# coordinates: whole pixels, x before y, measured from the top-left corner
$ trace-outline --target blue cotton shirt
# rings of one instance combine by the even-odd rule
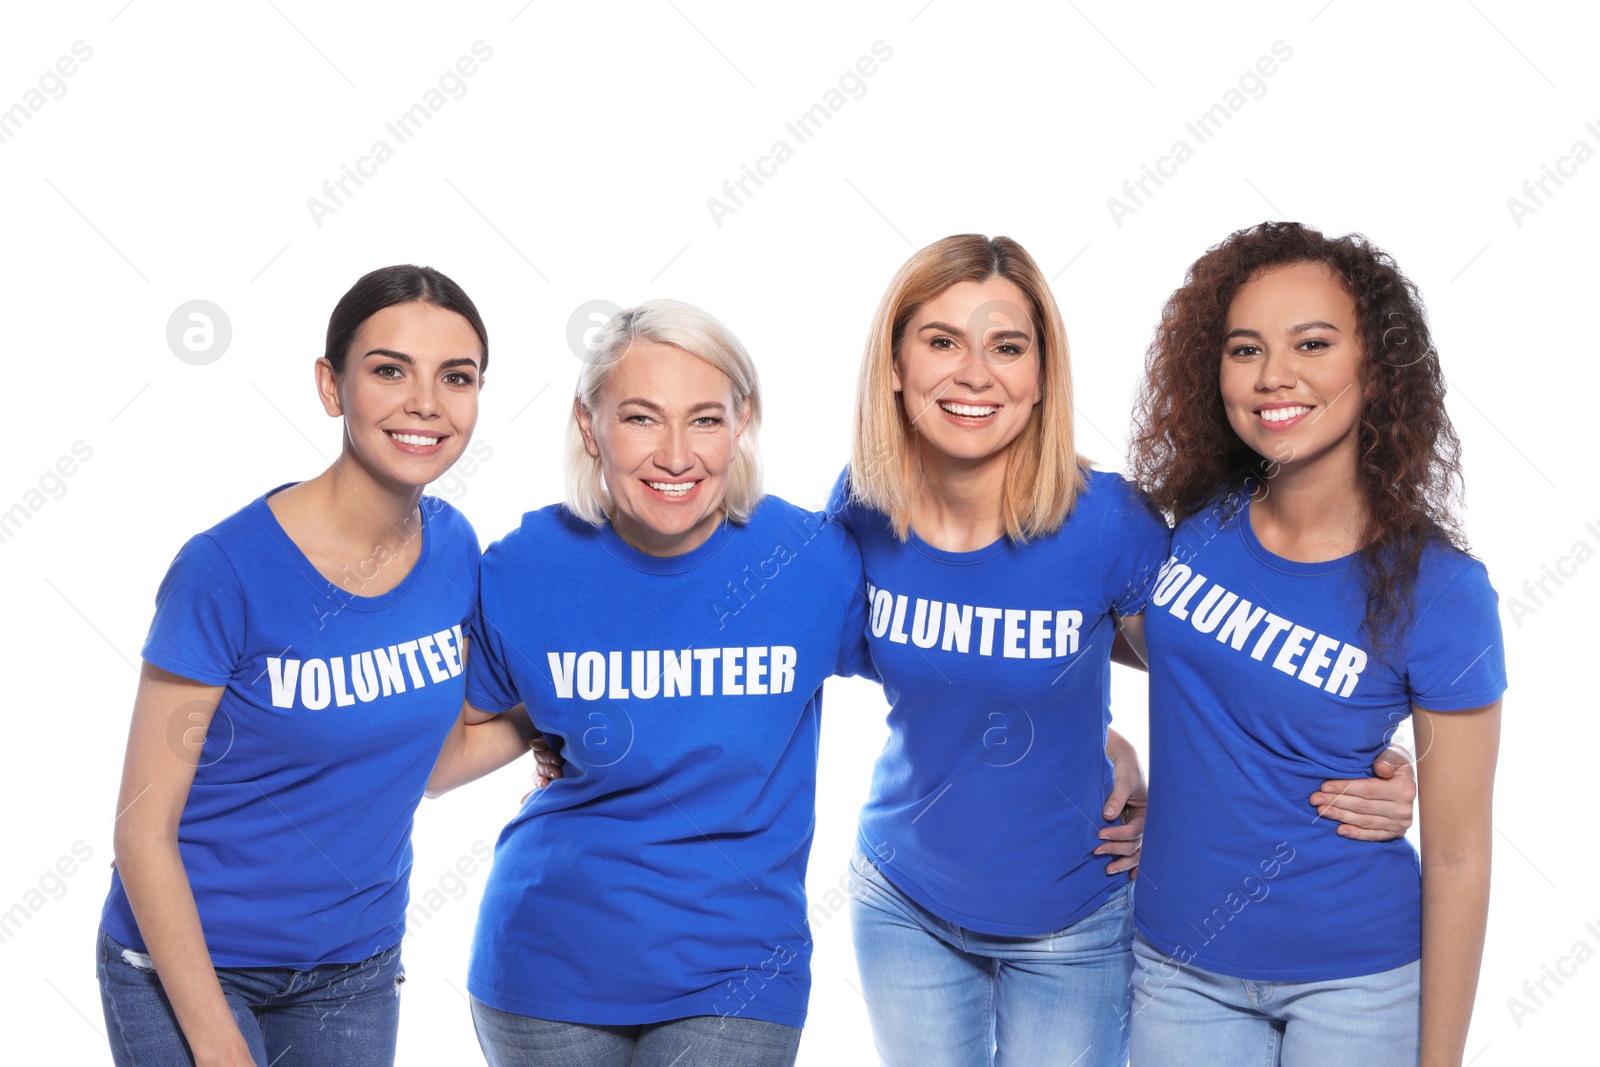
[[[563,777],[532,795],[500,836],[477,920],[468,985],[473,996],[502,1011],[568,1022],[630,1026],[696,1015],[740,1016],[800,1027],[806,1014],[811,951],[803,880],[813,829],[819,710],[824,678],[857,671],[865,612],[857,548],[842,527],[769,495],[742,526],[725,522],[693,552],[663,559],[627,546],[609,525],[593,528],[559,506],[533,512],[483,555],[481,604],[468,669],[468,699],[477,708],[500,713],[522,703],[565,761]]]
[[[1418,855],[1405,839],[1375,844],[1340,837],[1307,801],[1325,779],[1362,779],[1414,704],[1439,713],[1476,708],[1498,700],[1507,686],[1497,600],[1483,565],[1460,551],[1434,543],[1425,550],[1415,588],[1415,612],[1386,659],[1374,650],[1364,630],[1366,591],[1359,554],[1319,563],[1291,562],[1264,549],[1251,528],[1248,504],[1235,501],[1183,521],[1174,533],[1171,559],[1153,593],[1145,622],[1150,659],[1151,797],[1135,906],[1136,924],[1149,941],[1176,959],[1219,974],[1258,980],[1317,981],[1379,973],[1420,958],[1421,891]]]
[[[868,644],[889,704],[889,739],[879,758],[860,826],[860,845],[895,886],[938,917],[982,933],[1027,937],[1062,929],[1093,912],[1127,882],[1105,874],[1106,858],[1094,854],[1113,775],[1105,753],[1114,616],[1140,613],[1146,588],[1169,550],[1169,529],[1128,482],[1113,473],[1091,471],[1073,512],[1059,532],[1020,543],[1005,537],[975,552],[947,552],[912,533],[899,542],[886,515],[847,500],[845,479],[836,486],[830,508],[842,517],[860,544],[871,603]]]
[[[263,496],[183,546],[161,584],[142,658],[159,668],[224,690],[212,720],[178,828],[179,846],[213,963],[219,967],[312,967],[325,963],[362,961],[402,940],[411,860],[411,822],[444,739],[459,716],[464,692],[462,634],[476,595],[478,541],[469,523],[447,502],[423,496],[420,556],[399,586],[377,597],[354,596],[324,578],[282,529]],[[101,924],[114,939],[140,950],[145,948],[118,874],[114,873]]]

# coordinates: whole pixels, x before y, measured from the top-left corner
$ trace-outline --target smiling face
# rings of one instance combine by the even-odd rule
[[[893,388],[900,393],[906,415],[919,436],[925,462],[979,463],[1002,456],[1023,430],[1042,395],[1040,350],[1037,327],[1022,289],[998,275],[982,282],[960,281],[916,308],[907,322],[894,363]]]
[[[468,321],[455,312],[419,301],[382,308],[364,321],[352,339],[342,373],[336,374],[326,359],[317,361],[318,390],[328,414],[345,418],[345,454],[378,480],[399,487],[421,487],[441,477],[464,451],[477,420],[482,344]]]
[[[1361,377],[1363,352],[1355,303],[1331,270],[1320,263],[1304,262],[1269,268],[1240,287],[1229,306],[1221,358],[1220,393],[1230,425],[1245,444],[1286,471],[1326,465],[1333,469],[1355,473],[1362,398]]]
[[[598,458],[612,504],[611,525],[626,543],[647,554],[664,557],[686,554],[704,542],[722,520],[730,467],[749,411],[739,409],[730,378],[708,362],[678,347],[637,339],[611,370],[592,412],[575,400],[575,412],[588,454]]]

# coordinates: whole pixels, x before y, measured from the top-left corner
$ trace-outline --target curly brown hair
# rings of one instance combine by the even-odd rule
[[[1378,651],[1391,647],[1390,635],[1411,618],[1413,591],[1424,547],[1435,540],[1466,550],[1454,510],[1461,493],[1460,446],[1444,404],[1445,384],[1419,292],[1388,255],[1357,233],[1335,238],[1295,222],[1267,222],[1234,233],[1191,265],[1183,285],[1168,299],[1146,357],[1145,380],[1135,411],[1131,466],[1135,480],[1174,523],[1220,502],[1226,514],[1234,512],[1272,477],[1271,463],[1242,442],[1229,424],[1220,396],[1220,369],[1227,311],[1239,288],[1268,268],[1306,262],[1321,263],[1331,270],[1355,304],[1364,359],[1362,370],[1363,402],[1358,431],[1358,477],[1368,507],[1362,554],[1368,594],[1364,627]]]

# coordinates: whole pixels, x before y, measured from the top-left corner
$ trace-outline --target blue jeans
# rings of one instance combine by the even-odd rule
[[[798,1028],[763,1020],[713,1016],[694,1016],[652,1024],[621,1026],[559,1022],[499,1010],[473,997],[470,1004],[478,1040],[489,1067],[793,1067],[802,1031]]]
[[[904,896],[858,849],[853,860],[852,923],[857,960],[877,1050],[885,1067],[1038,1067],[1058,1064],[1076,1067],[1123,1067],[1127,1058],[1132,934],[1131,887],[1123,886],[1108,903],[1066,929],[1034,937],[1008,937],[974,932],[945,921]]]
[[[292,968],[216,968],[216,974],[237,1023],[257,1065],[277,1067],[388,1067],[394,1062],[399,1013],[399,992],[404,976],[398,945],[362,962],[325,964],[303,972]],[[117,1067],[192,1067],[193,1058],[149,956],[121,944],[101,930],[97,950],[97,972],[113,1060]]]
[[[1235,1067],[1324,1067],[1328,1064],[1417,1064],[1420,1056],[1420,962],[1369,975],[1333,980],[1297,982],[1251,981],[1213,973],[1178,962],[1136,934],[1132,1067]]]

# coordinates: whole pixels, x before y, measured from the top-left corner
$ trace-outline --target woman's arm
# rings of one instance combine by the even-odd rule
[[[143,940],[197,1065],[254,1066],[254,1061],[226,1001],[211,960],[192,891],[178,847],[178,828],[206,734],[224,689],[193,681],[146,663],[142,667],[125,760],[114,833],[116,865]]]
[[[1107,730],[1106,757],[1112,762],[1114,775],[1113,790],[1102,812],[1103,818],[1115,823],[1100,830],[1098,835],[1104,843],[1096,847],[1094,854],[1114,857],[1106,869],[1108,876],[1136,870],[1138,865],[1148,799],[1145,781],[1136,750],[1132,744],[1114,730]]]
[[[1111,655],[1113,662],[1141,670],[1147,670],[1148,655],[1145,640],[1142,614],[1115,617],[1117,632],[1114,642]]]
[[[426,796],[433,798],[486,775],[512,762],[529,751],[530,742],[541,735],[531,722],[524,704],[499,714],[483,711],[464,701],[461,714],[443,746],[426,788]]]
[[[1114,730],[1108,729],[1106,751],[1114,769],[1114,787],[1102,813],[1104,818],[1115,823],[1100,830],[1098,835],[1104,843],[1095,849],[1095,854],[1117,857],[1107,866],[1107,875],[1137,870],[1148,801],[1146,783],[1135,747]],[[1113,661],[1146,671],[1146,650],[1142,614],[1115,617],[1117,633],[1111,654]]]
[[[1460,1067],[1477,987],[1485,937],[1490,883],[1492,792],[1500,729],[1501,701],[1470,711],[1437,714],[1416,706],[1412,713],[1420,755],[1418,768],[1422,822],[1422,956],[1421,1067]]]
[[[1341,836],[1368,841],[1388,841],[1404,836],[1413,822],[1414,802],[1417,795],[1416,780],[1409,751],[1392,744],[1374,761],[1372,778],[1325,781],[1309,799],[1319,815],[1339,822],[1336,832]]]

